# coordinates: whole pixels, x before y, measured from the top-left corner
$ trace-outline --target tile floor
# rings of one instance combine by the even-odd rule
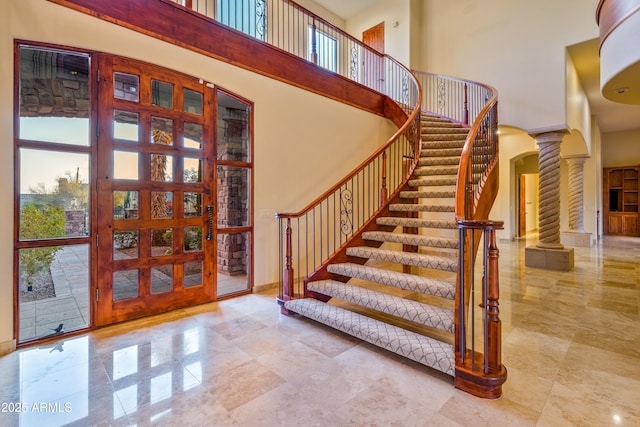
[[[56,297],[20,303],[20,342],[43,338],[55,334],[54,329],[62,323],[66,332],[88,328],[89,322],[89,256],[88,245],[70,245],[57,252],[50,269],[55,290]],[[218,273],[217,278],[217,287],[218,297],[248,290],[250,285],[247,275],[237,275],[231,276]],[[131,270],[117,273],[120,283],[116,283],[116,299],[122,299],[138,295],[137,275]],[[155,268],[152,272],[152,292],[159,293],[171,289],[173,279]],[[184,277],[185,287],[197,285],[202,282],[200,273]]]
[[[149,426],[393,426],[640,426],[640,239],[607,238],[594,247],[575,249],[575,269],[570,272],[554,272],[524,268],[524,241],[501,242],[501,316],[503,323],[503,360],[510,373],[501,400],[482,400],[454,389],[448,377],[307,320],[281,316],[274,301],[275,292],[255,294],[118,325],[39,346],[25,348],[0,358],[0,426]]]

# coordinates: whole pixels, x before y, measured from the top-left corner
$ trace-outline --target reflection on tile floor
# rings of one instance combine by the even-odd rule
[[[116,425],[245,426],[367,426],[371,425],[428,426],[640,426],[640,288],[640,239],[608,238],[594,248],[575,248],[575,269],[570,272],[554,272],[524,268],[524,242],[501,242],[501,317],[503,321],[503,359],[510,373],[501,399],[494,401],[481,400],[454,389],[448,377],[307,320],[280,315],[272,293],[250,295],[117,325],[44,345],[26,348],[0,358],[0,426]]]

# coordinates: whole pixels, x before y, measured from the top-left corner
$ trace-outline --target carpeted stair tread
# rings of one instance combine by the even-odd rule
[[[417,204],[389,204],[389,210],[393,212],[455,212],[455,208],[454,205],[439,205]]]
[[[383,348],[450,375],[454,376],[455,366],[453,346],[419,334],[337,307],[312,299],[299,299],[285,302],[285,308],[299,314],[327,325],[377,346]]]
[[[461,125],[451,121],[450,119],[441,117],[439,116],[428,114],[423,114],[425,113],[421,114],[421,121],[423,126],[427,123],[443,123],[454,124],[458,126],[462,126]]]
[[[364,232],[362,237],[366,240],[380,241],[384,242],[399,243],[405,245],[418,246],[422,246],[445,249],[458,249],[458,239],[435,237],[425,235],[398,233],[378,231],[372,231],[370,232]]]
[[[455,191],[401,191],[399,197],[402,199],[431,198],[455,198]]]
[[[448,167],[444,166],[439,166],[419,167],[414,170],[414,176],[423,176],[444,175],[452,175],[457,176],[458,170],[458,165],[453,165]]]
[[[460,141],[464,142],[467,136],[463,134],[421,134],[421,138],[424,143],[428,145],[432,141]]]
[[[435,148],[433,149],[423,148],[420,153],[420,157],[424,158],[425,157],[459,157],[462,153],[463,148],[451,148],[443,149]]]
[[[313,291],[349,302],[413,322],[452,333],[454,328],[454,315],[453,311],[394,296],[373,290],[332,280],[322,280],[307,283],[307,289]]]
[[[469,133],[470,129],[457,126],[441,126],[437,123],[431,126],[427,126],[423,127],[421,131],[422,135],[429,134],[454,134],[465,135],[465,136]]]
[[[453,149],[457,148],[459,149],[464,148],[465,140],[450,140],[446,141],[423,141],[422,149]]]
[[[409,187],[414,188],[424,186],[439,186],[456,185],[456,177],[440,178],[434,178],[430,177],[428,178],[412,179],[408,181]]]
[[[458,157],[430,157],[420,158],[418,161],[418,167],[429,166],[453,165],[459,165],[460,159],[459,155]]]
[[[355,278],[395,287],[401,289],[453,300],[455,295],[455,283],[423,276],[421,276],[352,263],[339,263],[328,265],[328,271],[332,273],[348,277]]]
[[[364,246],[359,246],[355,247],[350,247],[346,249],[347,255],[351,256],[388,262],[425,268],[452,272],[456,272],[458,262],[457,257],[446,257],[422,254],[418,253],[389,250]]]
[[[381,225],[425,228],[448,229],[457,229],[456,221],[436,220],[417,218],[389,217],[381,217],[376,219],[376,224]]]
[[[435,120],[431,120],[427,119],[422,121],[422,128],[433,127],[450,129],[454,128],[461,129],[467,129],[468,132],[470,128],[465,128],[460,124],[448,121],[445,119]]]

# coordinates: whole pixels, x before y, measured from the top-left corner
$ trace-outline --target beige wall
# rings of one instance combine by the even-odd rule
[[[298,210],[347,173],[390,136],[395,129],[387,120],[328,99],[170,45],[43,0],[0,1],[0,4],[0,84],[0,141],[0,157],[4,166],[0,169],[0,193],[4,200],[13,200],[13,134],[12,129],[13,107],[13,38],[38,41],[103,51],[146,61],[187,73],[213,83],[255,102],[255,131],[254,135],[255,157],[255,285],[267,284],[277,281],[277,223],[273,216],[276,212]],[[13,285],[11,280],[13,268],[13,208],[11,203],[1,203],[0,211],[0,269],[6,277],[0,284],[0,351],[11,342],[13,335]]]
[[[528,130],[543,128],[566,123],[565,100],[565,58],[567,46],[597,37],[598,31],[594,15],[598,0],[540,0],[534,1],[488,0],[481,1],[465,0],[451,1],[425,0],[423,11],[423,56],[419,68],[431,72],[465,78],[490,84],[497,88],[500,94],[500,123]]]
[[[531,154],[535,154],[539,151],[535,140],[525,132],[517,128],[501,127],[501,133],[499,139],[499,193],[489,216],[491,219],[504,221],[504,229],[498,232],[498,239],[512,240],[517,234],[517,195],[517,178],[516,167],[522,159]]]
[[[591,141],[591,110],[587,96],[580,81],[573,61],[569,55],[566,56],[566,112],[567,118],[566,122],[572,133],[579,132],[582,138],[577,143],[570,146],[566,143],[562,148],[563,154],[580,155],[590,153],[591,145],[585,142]]]
[[[385,22],[385,53],[396,59],[405,66],[409,66],[410,62],[410,49],[411,31],[410,0],[380,0],[361,13],[346,22],[346,31],[358,40],[362,40],[362,32],[382,22]]]
[[[603,143],[607,148],[602,154],[602,159],[603,167],[610,167],[634,165],[640,165],[640,129],[635,130],[606,133],[602,136]]]

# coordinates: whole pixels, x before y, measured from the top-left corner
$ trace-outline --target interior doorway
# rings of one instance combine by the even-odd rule
[[[518,192],[518,237],[525,237],[530,233],[538,231],[538,208],[539,210],[538,184],[539,174],[534,173],[532,174],[520,174],[518,182],[519,191]]]
[[[384,22],[382,22],[364,31],[362,35],[363,43],[375,50],[375,52],[365,51],[363,58],[364,82],[367,86],[382,92],[384,85],[384,62],[385,28]]]

